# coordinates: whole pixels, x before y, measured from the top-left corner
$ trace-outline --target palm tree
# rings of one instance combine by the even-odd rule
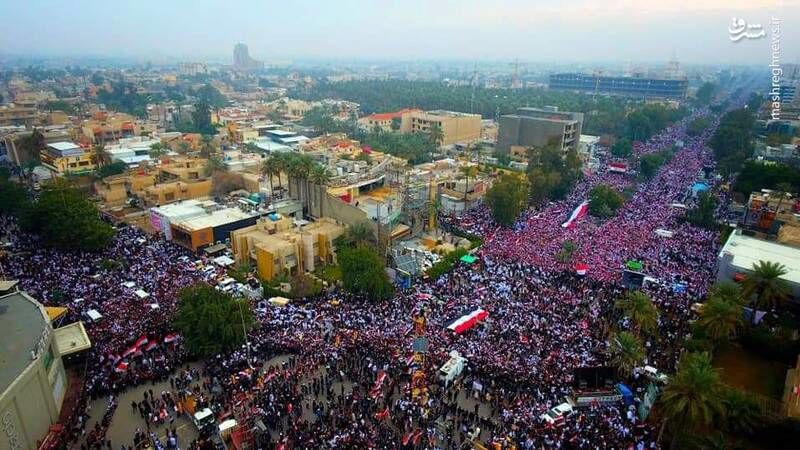
[[[713,367],[710,354],[706,352],[700,353],[687,353],[683,355],[679,363],[676,374],[671,377],[661,396],[660,401],[666,419],[675,424],[678,430],[685,427],[697,428],[710,426],[715,419],[723,415],[725,410],[721,395],[723,387],[718,370]]]
[[[282,175],[288,171],[287,162],[288,164],[287,155],[289,154],[282,153],[278,153],[270,157],[270,159],[274,159],[275,163],[276,172],[278,179],[278,185],[279,189],[283,190],[282,181]]]
[[[201,138],[202,142],[200,152],[200,156],[206,158],[210,157],[214,152],[213,140],[213,136],[204,134]]]
[[[362,221],[349,226],[344,235],[341,236],[340,241],[343,246],[355,247],[362,244],[375,245],[376,241],[374,232],[370,223],[366,221]]]
[[[789,273],[784,265],[763,260],[753,264],[752,271],[741,283],[743,296],[746,300],[751,301],[754,311],[756,307],[769,308],[777,307],[789,298],[790,293],[790,289],[786,282],[780,277]],[[755,324],[755,310],[753,316]]]
[[[441,145],[444,136],[442,128],[438,125],[434,125],[436,124],[430,126],[428,133],[430,141],[437,147]]]
[[[633,370],[644,358],[645,354],[644,349],[640,341],[634,334],[627,331],[623,331],[610,337],[608,350],[610,357],[611,364],[616,368],[621,376],[628,378]]]
[[[205,172],[207,176],[212,175],[217,172],[223,172],[228,170],[221,158],[214,156],[209,157],[205,167]]]
[[[776,209],[776,212],[780,213],[780,208],[783,202],[786,198],[791,196],[793,188],[791,184],[785,182],[777,183],[775,190],[777,191],[776,194],[779,198],[779,202]]]
[[[757,402],[740,391],[730,388],[725,391],[723,398],[726,412],[725,417],[724,428],[729,431],[734,433],[746,435],[752,433],[754,429],[758,427],[762,420],[762,412]]]
[[[742,310],[740,305],[718,297],[711,297],[704,305],[697,324],[705,333],[709,338],[718,343],[727,341],[736,336],[738,332],[744,325]]]
[[[322,211],[323,207],[323,196],[325,192],[325,188],[331,177],[326,167],[319,165],[315,165],[309,175],[309,181],[315,185],[315,191],[317,191],[317,200],[320,206],[320,217],[324,216]]]
[[[644,332],[648,333],[653,332],[657,329],[658,321],[658,312],[651,300],[646,294],[640,291],[634,291],[626,294],[624,298],[617,300],[615,307],[623,311],[624,315],[631,319],[637,333]]]
[[[103,166],[110,162],[110,158],[109,154],[105,149],[103,144],[95,144],[92,148],[92,159],[94,163],[99,167]]]
[[[262,168],[262,173],[268,177],[270,188],[270,193],[274,198],[273,176],[277,174],[280,175],[279,164],[278,160],[275,156],[271,156],[263,163]]]
[[[744,299],[742,295],[741,286],[735,282],[726,280],[715,283],[710,292],[708,297],[715,297],[737,304],[744,304]]]
[[[478,166],[469,165],[471,166],[464,166],[459,168],[459,172],[465,177],[464,204],[465,211],[467,206],[467,197],[469,184],[469,179],[472,178],[474,179],[478,173]]]

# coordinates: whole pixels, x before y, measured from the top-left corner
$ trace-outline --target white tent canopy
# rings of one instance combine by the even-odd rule
[[[93,321],[97,321],[101,319],[103,317],[102,316],[98,311],[94,309],[89,309],[86,313],[89,318]]]
[[[141,289],[139,289],[135,291],[135,294],[141,299],[143,299],[149,297],[149,294],[143,290]]]

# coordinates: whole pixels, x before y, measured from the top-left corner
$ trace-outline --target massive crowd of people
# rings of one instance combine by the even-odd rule
[[[697,139],[685,135],[686,119],[634,149],[636,157],[684,141],[684,145],[653,179],[636,185],[629,175],[600,171],[583,179],[567,199],[525,212],[513,230],[499,229],[481,206],[445,221],[448,225],[486,238],[476,265],[460,265],[436,280],[424,280],[380,303],[333,289],[316,298],[279,308],[255,308],[259,325],[249,334],[248,347],[207,359],[201,371],[180,370],[188,355],[171,326],[178,289],[198,281],[213,282],[224,270],[197,271],[196,257],[174,244],[129,227],[119,229],[111,246],[99,254],[61,251],[39,245],[36,238],[19,231],[13,218],[0,218],[7,252],[2,261],[7,277],[20,280],[20,287],[45,304],[67,306],[67,321],[85,320],[94,347],[89,351],[82,397],[69,423],[69,446],[125,448],[158,438],[142,430],[125,442],[109,442],[104,432],[113,422],[116,395],[135,386],[159,380],[170,380],[174,391],[153,397],[152,392],[132,407],[140,413],[144,426],[170,419],[179,408],[174,398],[195,392],[221,416],[253,417],[267,428],[261,449],[455,448],[472,437],[500,448],[644,449],[658,447],[654,427],[642,421],[624,405],[590,405],[553,426],[539,417],[570,394],[574,368],[608,365],[608,332],[629,325],[613,304],[625,292],[619,282],[624,262],[631,259],[641,261],[651,278],[644,288],[659,309],[658,332],[646,339],[644,364],[669,372],[675,366],[691,312],[689,305],[709,287],[715,254],[717,234],[678,222],[683,211],[671,204],[687,201],[687,190],[703,167],[713,163],[704,146],[713,127]],[[591,187],[601,183],[636,190],[615,217],[604,221],[586,217],[570,228],[560,227],[573,207],[585,199]],[[429,351],[423,365],[412,358],[412,317],[425,314]],[[437,381],[437,370],[455,349],[468,360],[464,373],[447,386]],[[479,307],[490,314],[483,324],[461,335],[445,327],[456,316]],[[88,403],[92,398],[108,398],[110,415],[87,433]],[[422,367],[430,388],[425,402],[411,400],[411,372]],[[578,245],[572,263],[558,262],[555,256],[566,239]],[[206,440],[178,443],[172,431],[164,447],[205,448]],[[571,268],[575,261],[588,265],[587,277],[577,276]],[[644,383],[631,383],[639,402]],[[656,229],[670,230],[671,238],[658,235]],[[269,363],[284,354],[281,363]]]

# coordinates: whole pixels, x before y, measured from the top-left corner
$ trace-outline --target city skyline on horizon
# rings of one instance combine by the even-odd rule
[[[507,0],[499,4],[475,1],[458,3],[446,1],[430,5],[411,0],[400,5],[382,2],[347,1],[330,4],[313,0],[299,6],[242,0],[235,7],[221,11],[208,11],[212,4],[201,3],[189,9],[184,1],[158,5],[161,13],[155,16],[147,2],[109,6],[96,0],[81,1],[83,8],[65,8],[33,0],[24,8],[0,5],[0,16],[8,41],[14,43],[2,52],[9,57],[36,58],[104,58],[162,62],[195,60],[213,62],[230,62],[232,47],[239,42],[246,43],[253,58],[269,63],[276,60],[403,61],[471,61],[518,60],[527,62],[582,61],[588,63],[650,63],[675,59],[686,65],[753,65],[769,63],[771,39],[770,22],[774,16],[781,20],[779,38],[782,60],[787,63],[800,62],[800,49],[784,45],[800,41],[800,29],[790,25],[800,21],[800,0],[773,1],[709,1],[700,3],[675,0],[660,2],[622,0],[600,7],[584,0],[570,0],[555,8],[547,3]],[[766,27],[766,36],[733,42],[728,33],[734,17]],[[279,6],[282,20],[270,20]],[[52,19],[46,27],[36,26],[42,19]],[[75,14],[88,7],[96,14]],[[417,14],[424,5],[425,15]]]

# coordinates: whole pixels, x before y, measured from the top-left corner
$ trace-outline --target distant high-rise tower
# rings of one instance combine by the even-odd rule
[[[248,47],[242,43],[237,43],[234,48],[233,53],[233,65],[234,69],[244,71],[255,70],[263,68],[263,62],[254,59],[250,57]]]

